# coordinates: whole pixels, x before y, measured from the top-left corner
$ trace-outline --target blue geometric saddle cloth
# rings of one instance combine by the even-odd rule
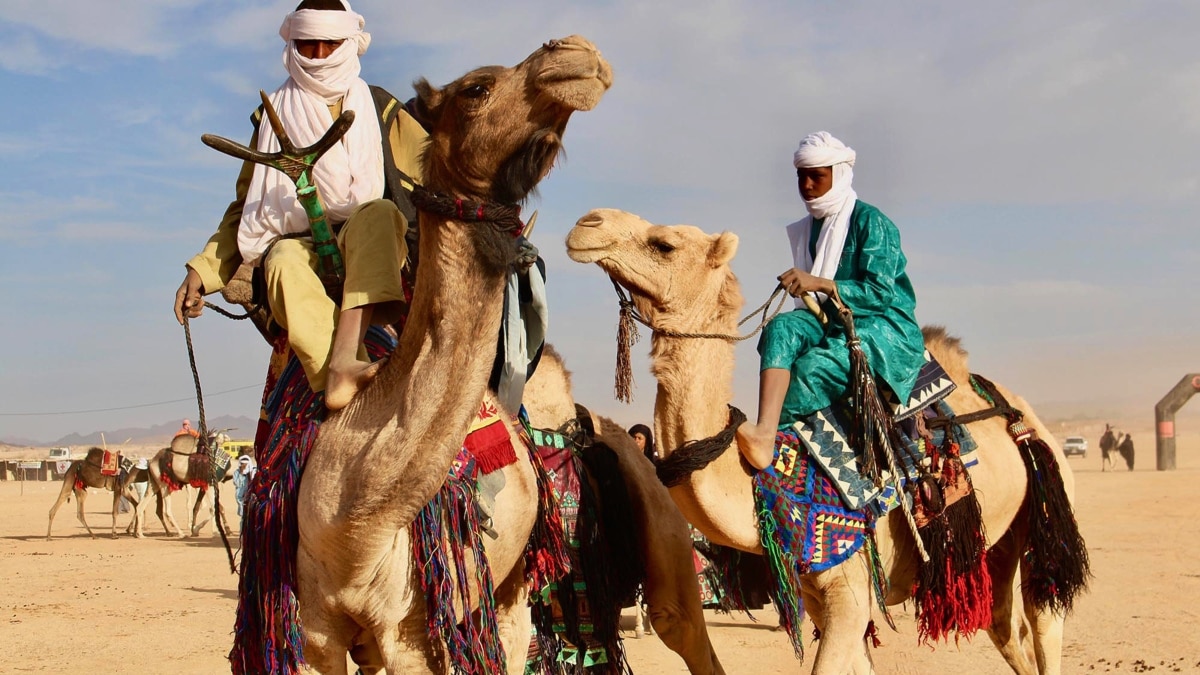
[[[879,517],[899,505],[899,497],[892,483],[888,467],[884,467],[882,487],[863,477],[858,468],[857,453],[846,439],[846,416],[832,408],[826,408],[797,421],[793,427],[798,438],[838,490],[847,508],[855,511],[869,509]],[[897,448],[900,459],[910,474],[914,463],[925,459],[923,445],[917,435],[915,419],[918,414],[930,418],[953,414],[944,400],[957,386],[926,350],[926,361],[908,399],[901,403],[888,387],[880,386],[880,392],[893,411],[893,419],[899,428],[905,448]],[[960,458],[968,469],[977,463],[976,444],[965,426],[956,425],[950,430],[959,446]],[[940,428],[932,431],[934,446],[940,446],[945,439],[945,431]]]

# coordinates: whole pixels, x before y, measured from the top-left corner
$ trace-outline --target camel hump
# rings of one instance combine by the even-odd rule
[[[105,450],[100,447],[90,447],[86,455],[86,460],[90,463],[98,465],[102,463]]]
[[[922,332],[926,349],[930,352],[934,359],[940,363],[952,380],[958,383],[964,383],[968,381],[970,374],[968,363],[968,352],[962,347],[961,339],[950,334],[944,326],[930,325],[922,328]]]
[[[170,445],[170,451],[181,454],[190,454],[196,452],[198,442],[199,438],[188,434],[180,434],[173,438]]]

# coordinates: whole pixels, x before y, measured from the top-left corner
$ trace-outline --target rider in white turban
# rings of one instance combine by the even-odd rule
[[[188,262],[188,275],[176,295],[177,318],[198,317],[203,306],[201,294],[221,290],[242,262],[261,267],[273,322],[286,332],[288,344],[302,366],[313,391],[324,391],[328,408],[342,408],[377,371],[379,364],[366,361],[361,339],[370,324],[391,324],[399,319],[406,303],[400,268],[408,253],[404,236],[409,224],[393,200],[412,185],[388,183],[387,175],[420,181],[419,157],[428,135],[385,90],[370,87],[360,76],[360,58],[371,42],[364,20],[345,0],[304,0],[283,21],[278,33],[284,42],[282,62],[290,77],[269,97],[294,145],[302,148],[319,140],[343,111],[353,111],[356,118],[346,134],[323,155],[312,171],[327,218],[337,234],[346,272],[341,298],[330,298],[317,274],[318,260],[311,243],[307,215],[297,199],[294,183],[281,172],[258,164],[245,164],[237,184],[237,197],[203,252]],[[269,125],[257,126],[250,145],[266,153],[279,151],[279,142]],[[384,161],[390,162],[397,171],[384,173]],[[391,156],[384,157],[385,140]],[[389,111],[383,120],[377,110]],[[376,95],[384,107],[376,109]]]
[[[915,301],[897,228],[881,211],[859,199],[852,186],[856,152],[824,130],[804,137],[793,156],[799,191],[809,215],[787,226],[794,266],[778,277],[781,283],[797,300],[798,310],[778,315],[764,330],[758,346],[761,357],[759,413],[756,424],[745,423],[736,431],[739,448],[753,467],[764,468],[774,457],[776,431],[802,423],[807,417],[848,396],[849,378],[849,355],[844,332],[835,320],[827,329],[800,299],[809,294],[813,307],[824,301],[826,316],[834,316],[826,298],[835,292],[853,312],[856,330],[876,377],[892,389],[900,400],[907,400],[925,356],[922,334],[914,316]]]

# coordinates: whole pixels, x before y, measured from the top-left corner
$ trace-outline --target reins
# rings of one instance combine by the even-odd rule
[[[746,335],[734,335],[722,333],[684,332],[655,327],[636,309],[631,297],[621,285],[610,276],[610,280],[618,297],[620,308],[617,341],[617,359],[614,388],[616,398],[626,403],[631,403],[633,383],[631,356],[632,347],[640,338],[635,321],[651,329],[652,334],[673,338],[698,339],[718,339],[733,343],[744,341],[756,335],[781,312],[786,298],[785,294],[773,312],[768,316],[767,312],[771,304],[784,290],[782,284],[777,286],[767,301],[741,319],[737,324],[739,328],[761,311],[763,318],[755,329]]]

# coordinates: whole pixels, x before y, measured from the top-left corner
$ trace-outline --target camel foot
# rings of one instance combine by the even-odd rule
[[[366,363],[356,360],[351,365],[344,367],[339,367],[331,362],[325,393],[325,405],[330,410],[339,410],[347,405],[360,390],[376,376],[386,359],[381,359],[372,363]]]
[[[739,426],[735,433],[735,439],[742,456],[755,468],[761,470],[770,464],[774,456],[776,430],[772,428],[761,429],[756,425],[746,422]]]

